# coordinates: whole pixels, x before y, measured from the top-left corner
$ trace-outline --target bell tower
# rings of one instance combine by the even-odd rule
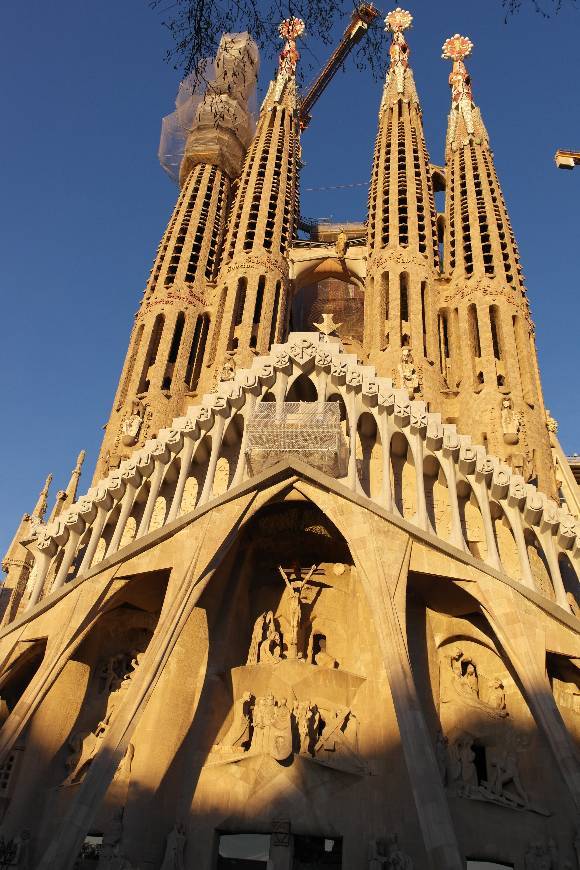
[[[290,290],[288,250],[294,237],[299,212],[298,195],[300,144],[299,104],[295,74],[299,55],[295,42],[305,29],[301,19],[291,18],[282,22],[278,31],[285,42],[280,58],[276,78],[271,82],[262,106],[254,139],[246,157],[229,218],[223,258],[217,285],[217,310],[213,325],[208,364],[228,369],[233,365],[249,365],[254,354],[267,352],[272,343],[283,340],[287,330]]]
[[[258,48],[247,34],[223,35],[216,58],[216,79],[208,84],[187,140],[180,170],[180,195],[158,250],[133,328],[126,358],[96,467],[95,480],[114,468],[138,446],[182,413],[200,389],[206,345],[211,322],[215,288],[233,182],[240,174],[246,149],[252,136],[247,99],[257,83]]]
[[[382,96],[371,177],[368,217],[368,257],[365,311],[365,348],[377,370],[382,376],[395,376],[403,356],[413,358],[422,375],[424,394],[433,398],[442,384],[439,373],[434,365],[437,354],[435,280],[438,273],[439,260],[435,209],[430,167],[423,131],[421,109],[409,61],[409,47],[404,34],[413,21],[411,13],[398,8],[387,15],[385,29],[391,33],[390,61]]]
[[[488,135],[479,110],[473,100],[471,79],[464,61],[474,47],[468,38],[457,34],[445,42],[442,56],[453,64],[449,80],[452,101],[449,117],[445,152],[447,187],[445,218],[445,272],[448,282],[442,291],[439,315],[439,350],[441,369],[448,390],[457,393],[457,424],[460,431],[470,432],[478,442],[488,444],[493,453],[506,459],[515,471],[528,480],[537,478],[541,488],[554,496],[555,483],[534,339],[534,329],[525,290],[517,246],[496,171]]]

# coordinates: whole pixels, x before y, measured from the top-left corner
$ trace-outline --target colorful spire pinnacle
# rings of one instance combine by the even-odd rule
[[[296,46],[296,39],[304,33],[305,26],[303,20],[299,18],[294,17],[283,20],[279,26],[279,37],[285,40],[284,46],[279,56],[279,65],[278,74],[287,79],[295,74],[297,62],[300,56]]]
[[[392,33],[392,39],[389,51],[390,57],[390,72],[394,73],[398,94],[404,93],[405,73],[408,68],[409,47],[402,32],[412,26],[413,17],[410,12],[398,7],[387,14],[385,21],[385,30]]]
[[[463,117],[468,135],[474,135],[474,124],[472,111],[473,105],[473,98],[471,86],[471,79],[463,61],[471,52],[473,48],[473,42],[467,37],[456,34],[446,40],[443,46],[442,58],[453,61],[453,67],[449,77],[452,97],[452,115],[450,121],[449,142],[453,140],[459,115]]]

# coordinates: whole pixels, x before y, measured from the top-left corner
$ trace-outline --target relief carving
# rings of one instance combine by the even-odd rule
[[[389,870],[413,870],[413,863],[409,856],[401,850],[398,841],[398,834],[393,834],[388,837],[373,840],[369,845],[369,859],[368,864],[369,870],[384,870],[384,868],[389,868]]]

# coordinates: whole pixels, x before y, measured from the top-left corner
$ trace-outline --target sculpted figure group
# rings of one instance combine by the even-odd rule
[[[332,709],[320,708],[309,700],[298,700],[290,707],[286,698],[276,699],[272,693],[257,697],[246,691],[235,704],[232,724],[222,742],[214,747],[214,752],[221,756],[238,757],[241,753],[268,754],[280,761],[286,760],[292,753],[309,756],[320,761],[334,761],[338,758],[358,758],[358,724],[354,712],[346,706]]]
[[[490,756],[487,762],[487,779],[481,779],[476,766],[475,741],[474,736],[466,732],[459,734],[452,742],[439,730],[436,741],[436,757],[443,784],[459,795],[465,797],[487,800],[516,808],[531,808],[528,795],[522,784],[519,771],[517,753],[506,744]]]
[[[110,724],[114,710],[118,707],[138,667],[143,654],[136,649],[126,653],[118,653],[107,659],[98,672],[98,694],[106,696],[106,713],[93,730],[88,733],[80,731],[72,734],[68,741],[69,753],[65,761],[67,775],[62,786],[72,785],[81,781],[101,746]]]
[[[505,687],[501,679],[497,677],[485,681],[483,687],[480,684],[480,678],[475,661],[465,655],[461,649],[456,649],[448,659],[452,674],[452,686],[456,693],[461,696],[470,706],[476,706],[484,710],[493,717],[506,718],[509,714],[507,710]],[[485,689],[485,697],[482,697],[481,688]]]
[[[413,863],[409,856],[403,852],[399,845],[397,834],[393,834],[386,838],[373,840],[369,845],[369,860],[368,864],[369,870],[400,870],[413,870]]]

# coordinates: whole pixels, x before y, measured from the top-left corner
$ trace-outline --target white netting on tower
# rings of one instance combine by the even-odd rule
[[[342,432],[338,402],[261,402],[255,409],[247,425],[247,440],[246,453],[251,472],[256,473],[290,455],[297,456],[305,462],[330,474],[338,475],[342,472],[346,457],[346,446]]]
[[[188,136],[197,127],[226,127],[233,130],[246,148],[255,130],[257,114],[256,95],[256,85],[259,66],[258,48],[248,33],[229,33],[223,35],[215,58],[208,59],[202,63],[198,71],[189,75],[180,83],[176,99],[176,110],[162,119],[158,156],[161,166],[174,181],[179,182],[179,172]]]

